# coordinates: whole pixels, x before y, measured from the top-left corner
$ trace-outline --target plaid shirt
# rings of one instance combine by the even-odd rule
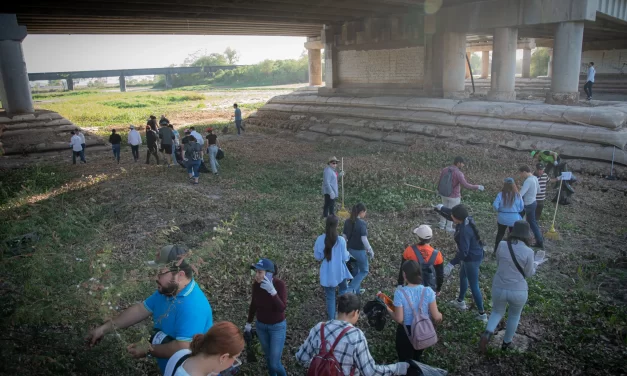
[[[355,366],[355,375],[374,376],[380,376],[397,375],[397,364],[389,365],[377,365],[369,352],[367,341],[363,333],[359,328],[352,328],[341,338],[334,351],[334,355],[340,364],[345,375],[349,375],[353,366]],[[303,366],[308,367],[314,357],[320,353],[321,344],[320,335],[320,328],[322,323],[318,323],[310,332],[308,337],[297,353],[296,358]],[[331,347],[337,337],[345,327],[350,326],[348,322],[337,320],[332,320],[325,323],[325,340],[327,343],[327,350]]]

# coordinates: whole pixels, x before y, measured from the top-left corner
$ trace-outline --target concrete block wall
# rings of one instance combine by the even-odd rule
[[[342,50],[338,52],[338,77],[341,85],[386,84],[399,84],[412,87],[422,87],[424,75],[425,52],[423,46],[413,46],[404,48],[369,50]]]
[[[627,49],[620,50],[597,50],[585,51],[582,53],[581,68],[581,74],[584,75],[587,71],[587,66],[590,61],[594,62],[597,75],[598,74],[611,74],[620,75],[622,74],[627,76]]]

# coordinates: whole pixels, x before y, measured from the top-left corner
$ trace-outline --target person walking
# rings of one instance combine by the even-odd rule
[[[142,143],[142,139],[141,136],[137,130],[136,130],[134,125],[130,125],[127,142],[131,147],[132,154],[135,162],[139,161],[139,147]]]
[[[191,127],[189,128],[191,136],[193,136],[196,140],[197,143],[201,146],[205,145],[204,144],[204,139],[202,135],[198,132],[195,129],[195,127]]]
[[[322,193],[324,197],[323,218],[335,214],[335,201],[339,195],[338,188],[338,177],[344,176],[344,171],[336,172],[337,166],[339,160],[335,157],[330,157],[323,172]]]
[[[517,187],[513,178],[508,177],[504,181],[502,191],[498,193],[493,203],[493,208],[498,212],[497,219],[497,232],[494,249],[495,254],[498,246],[505,234],[506,230],[511,231],[515,222],[522,219],[520,214],[524,209],[524,202],[522,197],[519,193]]]
[[[219,163],[217,160],[217,154],[219,149],[219,145],[217,139],[217,135],[213,133],[213,128],[207,128],[206,131],[208,133],[206,137],[208,146],[207,153],[209,157],[210,165],[212,171],[214,175],[218,176]]]
[[[242,121],[242,116],[241,109],[238,108],[238,104],[236,102],[233,106],[234,110],[234,115],[233,115],[237,131],[238,136],[242,135],[241,134],[241,131],[244,131],[244,129]]]
[[[537,163],[543,163],[545,166],[545,172],[550,176],[552,171],[555,167],[554,175],[555,179],[558,175],[558,171],[557,166],[559,166],[561,162],[561,159],[558,153],[553,151],[547,150],[532,150],[530,153],[533,159]]]
[[[157,123],[156,116],[152,115],[151,114],[148,120],[146,125],[150,127],[154,132],[157,132]]]
[[[86,143],[85,136],[80,128],[79,127],[76,131],[76,135],[81,139],[81,143],[82,151],[81,150],[82,159],[85,159],[86,147]]]
[[[153,154],[156,160],[156,164],[159,165],[158,148],[157,144],[158,140],[157,134],[150,126],[146,126],[146,133],[147,149],[146,164],[150,164],[150,156]]]
[[[196,138],[192,136],[189,140],[189,142],[185,145],[184,160],[187,164],[187,167],[190,180],[196,185],[199,183],[199,170],[203,157],[202,146],[196,142]]]
[[[116,133],[116,129],[112,129],[111,134],[109,138],[109,142],[111,143],[114,157],[117,161],[118,165],[120,161],[121,144],[122,140],[122,139],[120,135]]]
[[[367,229],[367,224],[363,219],[366,215],[366,206],[362,203],[358,203],[352,207],[350,219],[344,222],[343,236],[347,242],[347,247],[350,254],[356,261],[356,273],[348,286],[348,290],[358,295],[362,294],[361,284],[364,279],[369,273],[369,262],[368,257],[374,259],[374,252],[367,239],[368,234]]]
[[[501,349],[505,350],[510,346],[519,323],[521,314],[528,297],[528,286],[525,279],[535,274],[534,253],[529,247],[530,235],[530,226],[525,220],[515,221],[513,229],[507,241],[500,242],[496,253],[497,269],[493,279],[491,294],[492,298],[492,310],[485,330],[480,339],[480,350],[485,353],[487,345],[497,326],[505,314],[508,305],[508,316],[505,333]]]
[[[483,259],[484,253],[483,244],[481,240],[480,235],[473,218],[468,214],[468,210],[464,205],[460,204],[448,210],[450,214],[449,218],[456,224],[454,238],[457,245],[457,253],[454,259],[447,264],[444,269],[445,278],[449,276],[456,265],[460,264],[460,271],[459,276],[460,290],[458,298],[450,302],[454,306],[460,310],[466,310],[465,295],[469,286],[471,290],[473,299],[477,308],[478,313],[475,318],[481,321],[487,322],[487,314],[485,313],[481,291],[479,287],[479,270]],[[445,209],[443,206],[440,210],[445,213]]]
[[[244,348],[245,344],[242,334],[239,328],[229,321],[216,322],[205,334],[199,334],[195,335],[189,349],[183,349],[176,352],[168,361],[163,376],[217,375],[226,370],[239,367],[242,363],[240,359],[240,355]]]
[[[589,65],[587,75],[587,80],[584,86],[584,90],[587,95],[587,99],[589,102],[592,98],[592,87],[595,81],[595,77],[596,71],[594,66],[594,62],[590,62]]]
[[[423,285],[431,287],[435,291],[437,296],[439,296],[444,279],[444,266],[442,253],[435,249],[430,244],[433,237],[433,232],[430,226],[424,224],[415,228],[413,232],[418,238],[418,243],[414,245],[410,245],[404,250],[398,276],[397,286],[401,287],[405,282],[403,266],[406,261],[411,260],[418,262],[422,268],[421,273],[421,277]],[[424,271],[428,269],[428,275]],[[433,266],[433,272],[431,269]]]
[[[540,220],[546,198],[546,190],[547,186],[550,181],[549,175],[545,173],[545,166],[541,163],[536,163],[536,169],[534,175],[538,180],[538,188],[536,196],[536,206],[535,215],[536,221]]]
[[[286,370],[282,364],[281,359],[286,338],[287,329],[285,311],[287,304],[287,291],[285,283],[276,276],[277,272],[275,264],[271,260],[263,258],[250,267],[256,272],[252,286],[252,296],[249,308],[247,322],[245,326],[245,332],[251,332],[253,319],[256,315],[256,331],[265,357],[269,376],[287,376]]]
[[[346,240],[342,237],[338,235],[338,226],[339,218],[333,215],[329,215],[326,220],[325,234],[320,235],[316,240],[314,246],[314,257],[317,261],[321,261],[320,272],[320,283],[325,290],[327,314],[329,320],[335,319],[336,291],[338,287],[340,296],[348,291],[347,280],[353,278],[347,267],[346,262],[349,261],[350,255],[346,246]]]
[[[412,329],[411,326],[414,319],[414,312],[428,313],[433,322],[438,323],[442,322],[442,314],[439,312],[436,301],[436,294],[430,287],[424,286],[421,276],[421,265],[417,262],[413,260],[406,260],[401,267],[405,284],[397,288],[394,294],[393,304],[395,308],[394,310],[387,306],[386,307],[392,319],[398,323],[396,334],[396,349],[398,358],[400,362],[406,362],[412,359],[419,362],[422,354],[424,350],[416,350],[413,346],[409,338]]]
[[[160,127],[158,132],[161,143],[160,150],[165,163],[166,160],[169,168],[171,165],[173,149],[173,145],[175,137],[171,127],[166,124],[164,126]]]
[[[454,158],[453,165],[442,169],[438,183],[438,192],[442,198],[442,203],[444,207],[451,208],[461,203],[461,186],[465,187],[466,189],[484,191],[484,185],[472,185],[467,182],[464,175],[461,170],[465,165],[465,161],[460,155]],[[453,222],[448,221],[444,218],[441,218],[439,228],[448,232],[454,232],[453,226]]]
[[[531,173],[531,169],[527,166],[521,166],[519,169],[520,176],[525,180],[520,190],[520,195],[522,196],[524,203],[524,213],[523,215],[529,224],[534,235],[536,243],[535,247],[543,248],[543,238],[535,216],[537,206],[536,201],[537,192],[539,187],[538,178]]]
[[[169,123],[170,125],[170,121],[166,118],[164,114],[163,113],[160,117],[159,124],[160,127],[164,127],[168,126]]]
[[[175,166],[177,164],[177,160],[180,159],[179,153],[180,147],[180,136],[179,132],[175,129],[173,124],[169,123],[168,122],[168,127],[171,129],[174,136],[173,150],[172,153],[172,161]]]
[[[81,142],[81,138],[77,135],[75,131],[71,131],[72,136],[69,144],[72,149],[72,158],[73,164],[76,164],[76,157],[80,157],[81,161],[81,162],[86,163],[86,161],[83,152],[82,153],[83,149]]]
[[[300,364],[309,369],[309,373],[316,374],[317,366],[325,367],[329,364],[320,364],[318,355],[329,351],[334,356],[343,375],[355,375],[357,370],[359,375],[370,376],[406,375],[410,365],[405,362],[387,365],[378,365],[370,354],[366,337],[361,330],[355,327],[360,316],[361,304],[360,298],[356,295],[351,293],[346,293],[338,298],[338,317],[325,322],[320,322],[311,329],[307,338],[296,353],[296,359]]]

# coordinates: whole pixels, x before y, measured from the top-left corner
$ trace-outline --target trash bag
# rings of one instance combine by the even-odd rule
[[[202,173],[211,173],[211,170],[205,165],[204,161],[201,161],[201,164],[199,168],[199,172]]]
[[[435,367],[430,366],[423,363],[418,362],[414,360],[409,361],[410,366],[407,375],[424,376],[444,376],[448,375],[448,371]]]
[[[363,311],[367,318],[368,323],[370,326],[375,328],[375,330],[380,331],[384,329],[387,319],[388,314],[385,305],[381,302],[377,300],[373,300],[366,303],[364,307]]]
[[[216,154],[216,159],[219,160],[223,159],[225,155],[222,149],[220,148],[219,148]]]

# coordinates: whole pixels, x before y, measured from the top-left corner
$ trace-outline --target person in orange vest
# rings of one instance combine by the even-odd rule
[[[404,282],[402,264],[407,260],[412,260],[416,261],[421,265],[423,285],[431,287],[435,292],[438,297],[444,280],[444,270],[443,257],[441,253],[430,245],[433,235],[431,227],[427,225],[423,224],[414,229],[413,233],[418,236],[418,243],[407,247],[404,251],[402,257],[401,268],[399,271],[398,286],[402,286]]]

